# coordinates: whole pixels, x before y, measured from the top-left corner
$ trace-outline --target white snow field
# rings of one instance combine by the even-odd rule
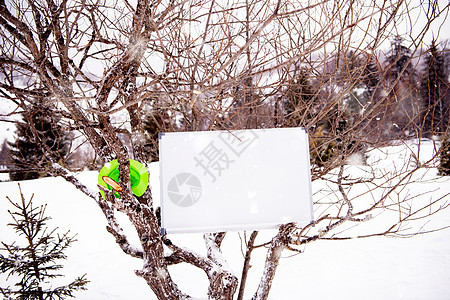
[[[382,237],[336,241],[317,241],[304,247],[304,253],[292,256],[292,252],[285,251],[275,278],[269,299],[289,299],[450,299],[450,229],[432,233],[417,235],[411,238],[392,238]],[[47,215],[52,217],[48,227],[59,227],[60,234],[68,230],[77,235],[78,241],[67,251],[68,259],[64,262],[65,268],[61,271],[67,276],[60,281],[67,282],[77,276],[86,273],[89,281],[88,290],[76,293],[76,299],[110,300],[115,299],[156,299],[145,281],[134,274],[134,270],[141,269],[141,262],[124,254],[115,243],[114,238],[105,230],[106,222],[101,211],[94,202],[61,178],[46,178],[20,182],[24,194],[28,199],[33,192],[35,205],[47,203]],[[412,201],[429,201],[450,193],[450,177],[439,177],[434,167],[417,171],[415,175],[419,182],[412,183],[408,192],[402,192],[410,195],[420,195]],[[173,277],[182,290],[194,297],[205,298],[208,282],[203,272],[186,264],[171,267]],[[417,152],[416,142],[372,151],[369,161],[373,168],[400,168],[411,155],[411,150]],[[7,211],[10,207],[6,197],[19,201],[17,182],[0,182],[0,241],[8,242],[17,239],[6,224],[11,221]],[[243,232],[230,232],[224,240],[223,251],[232,269],[239,278],[243,259],[240,245]],[[245,299],[249,299],[255,291],[264,265],[265,249],[256,249],[253,255]],[[180,234],[168,236],[174,241],[201,253],[205,252],[202,234]],[[434,215],[422,230],[450,225],[450,208]],[[426,161],[436,150],[431,141],[422,141],[419,161]],[[96,189],[97,172],[81,172],[77,177],[92,189]],[[155,198],[158,198],[158,187],[157,168],[153,166],[149,169]],[[345,172],[353,175],[364,171],[368,166],[349,165]],[[313,184],[313,198],[318,196],[326,184],[316,180]],[[262,230],[256,241],[266,241],[275,232]],[[363,231],[372,230],[371,226],[382,226],[382,222],[369,222],[361,225]],[[132,230],[125,216],[120,216],[124,229],[132,234]],[[426,221],[420,219],[411,230],[419,231]],[[0,275],[0,283],[4,286],[5,276]],[[372,201],[371,196],[367,194],[363,199]],[[131,240],[138,245],[135,235]],[[353,233],[358,232],[358,228],[351,229]]]

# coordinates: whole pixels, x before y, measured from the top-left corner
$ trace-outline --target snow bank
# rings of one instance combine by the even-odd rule
[[[450,291],[450,230],[437,232],[406,239],[380,237],[376,238],[340,241],[319,241],[306,246],[304,254],[295,255],[285,250],[269,299],[434,299],[448,299]],[[52,217],[50,227],[59,227],[60,232],[70,231],[77,234],[78,241],[67,251],[68,259],[63,270],[69,280],[86,273],[89,281],[88,291],[77,293],[77,299],[136,299],[156,299],[144,281],[133,273],[142,267],[140,260],[126,256],[115,243],[113,237],[105,231],[106,223],[101,211],[94,202],[59,177],[20,182],[25,197],[30,197],[34,193],[35,204],[47,204],[47,215]],[[195,297],[205,297],[208,283],[204,272],[185,264],[170,267],[171,274],[181,289]],[[381,168],[403,167],[401,161],[411,162],[411,150],[418,143],[371,151],[369,162],[376,163]],[[9,220],[6,210],[10,208],[5,196],[18,200],[17,182],[1,182],[0,187],[0,240],[7,242],[16,238],[9,228],[4,227]],[[424,169],[420,175],[421,181],[411,186],[412,192],[421,193],[427,189],[438,195],[450,193],[450,179],[438,177],[435,169]],[[223,242],[223,253],[234,273],[240,275],[243,259],[240,246],[243,233],[230,232]],[[266,249],[256,249],[253,254],[245,298],[249,299],[256,289],[261,275],[265,257]],[[171,240],[202,254],[206,253],[203,237],[197,234],[171,235]],[[430,226],[441,226],[450,225],[450,210],[435,215]],[[432,141],[423,143],[418,161],[423,163],[435,152]],[[79,179],[93,189],[96,185],[97,172],[84,172],[78,175]],[[366,173],[372,167],[353,164],[345,171],[354,176]],[[158,184],[155,166],[150,166],[151,183],[157,195]],[[269,240],[274,231],[262,231],[255,242]],[[126,218],[122,215],[120,220],[126,232],[133,232]],[[425,194],[416,201],[427,201],[431,194]],[[324,184],[316,181],[314,189],[323,188]],[[130,240],[139,245],[135,234]],[[314,197],[320,197],[316,190]],[[5,280],[0,274],[0,282]]]

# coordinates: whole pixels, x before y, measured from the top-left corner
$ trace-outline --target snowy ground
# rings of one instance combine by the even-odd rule
[[[319,241],[306,246],[304,254],[294,255],[285,251],[269,299],[450,299],[450,229],[437,232],[404,239],[382,237],[376,238],[340,241]],[[100,210],[94,202],[59,177],[20,182],[26,198],[34,194],[35,204],[47,203],[47,215],[52,217],[50,227],[58,226],[61,232],[70,231],[77,234],[78,241],[69,249],[64,271],[67,281],[85,273],[90,281],[88,291],[77,293],[77,299],[155,299],[144,280],[134,275],[134,270],[141,268],[141,261],[125,256],[115,243],[113,237],[105,231],[106,222]],[[174,279],[182,289],[193,296],[202,297],[206,296],[207,282],[205,275],[193,267],[184,264],[172,267]],[[6,196],[18,201],[18,185],[12,182],[1,182],[0,187],[0,240],[7,242],[15,238],[5,224],[10,221],[6,211],[9,207]],[[443,195],[450,192],[450,178],[437,177],[435,168],[420,173],[423,182],[412,185],[412,194],[429,190],[434,195]],[[239,276],[243,260],[240,248],[240,233],[230,232],[224,241],[224,253],[235,273]],[[409,156],[403,146],[389,148],[389,154],[379,151],[371,157],[372,161],[379,159],[378,166],[388,168]],[[248,300],[255,290],[262,270],[265,253],[262,249],[254,253],[246,297]],[[169,236],[173,241],[189,246],[199,252],[204,252],[203,239],[199,234]],[[434,216],[428,227],[450,225],[450,209]],[[94,189],[96,182],[97,172],[83,172],[77,176]],[[425,156],[433,152],[432,142],[426,142],[422,149]],[[268,237],[274,232],[264,231],[259,235]],[[3,287],[5,278],[0,276]],[[422,196],[430,198],[430,194]]]

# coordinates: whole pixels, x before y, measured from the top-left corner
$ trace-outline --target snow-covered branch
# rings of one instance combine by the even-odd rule
[[[59,176],[63,178],[67,181],[74,185],[76,188],[89,197],[95,200],[96,201],[98,201],[98,193],[87,187],[77,179],[73,173],[69,170],[63,167],[56,163],[52,163],[52,168],[50,171],[53,176]]]
[[[112,234],[116,238],[116,242],[125,253],[133,257],[140,258],[144,258],[144,252],[136,247],[131,245],[128,240],[127,236],[124,234],[123,230],[120,226],[114,214],[114,209],[109,205],[107,201],[100,197],[99,198],[99,205],[103,212],[108,222],[107,231]],[[114,201],[114,197],[113,192],[109,191],[105,193],[105,197],[110,201]]]
[[[280,259],[283,251],[289,244],[290,235],[295,228],[295,224],[292,223],[280,226],[279,230],[277,234],[271,241],[267,255],[264,269],[263,274],[260,280],[257,290],[253,296],[251,300],[256,300],[267,299]]]
[[[171,264],[176,263],[183,262],[191,264],[203,270],[206,274],[210,282],[208,293],[210,299],[231,299],[236,291],[238,283],[238,279],[231,272],[227,266],[227,264],[220,250],[220,243],[224,236],[223,232],[213,234],[205,234],[204,239],[207,246],[207,257],[203,257],[196,253],[185,248],[181,248],[166,240],[165,245],[172,250],[172,254],[166,257],[166,261]]]

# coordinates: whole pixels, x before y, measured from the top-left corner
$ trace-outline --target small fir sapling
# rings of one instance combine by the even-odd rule
[[[1,286],[0,291],[5,299],[64,299],[68,297],[74,297],[74,292],[80,290],[86,290],[87,279],[84,275],[65,285],[55,287],[52,279],[64,276],[55,273],[64,267],[57,261],[68,258],[63,252],[75,241],[75,237],[69,235],[69,231],[61,235],[57,233],[55,229],[51,230],[45,225],[49,218],[44,216],[46,206],[34,207],[32,201],[34,195],[26,201],[19,184],[20,200],[18,204],[6,197],[14,207],[13,211],[8,210],[13,222],[9,224],[22,240],[18,239],[11,244],[1,242],[0,249],[0,273],[6,277],[6,285],[14,282],[13,286]]]

